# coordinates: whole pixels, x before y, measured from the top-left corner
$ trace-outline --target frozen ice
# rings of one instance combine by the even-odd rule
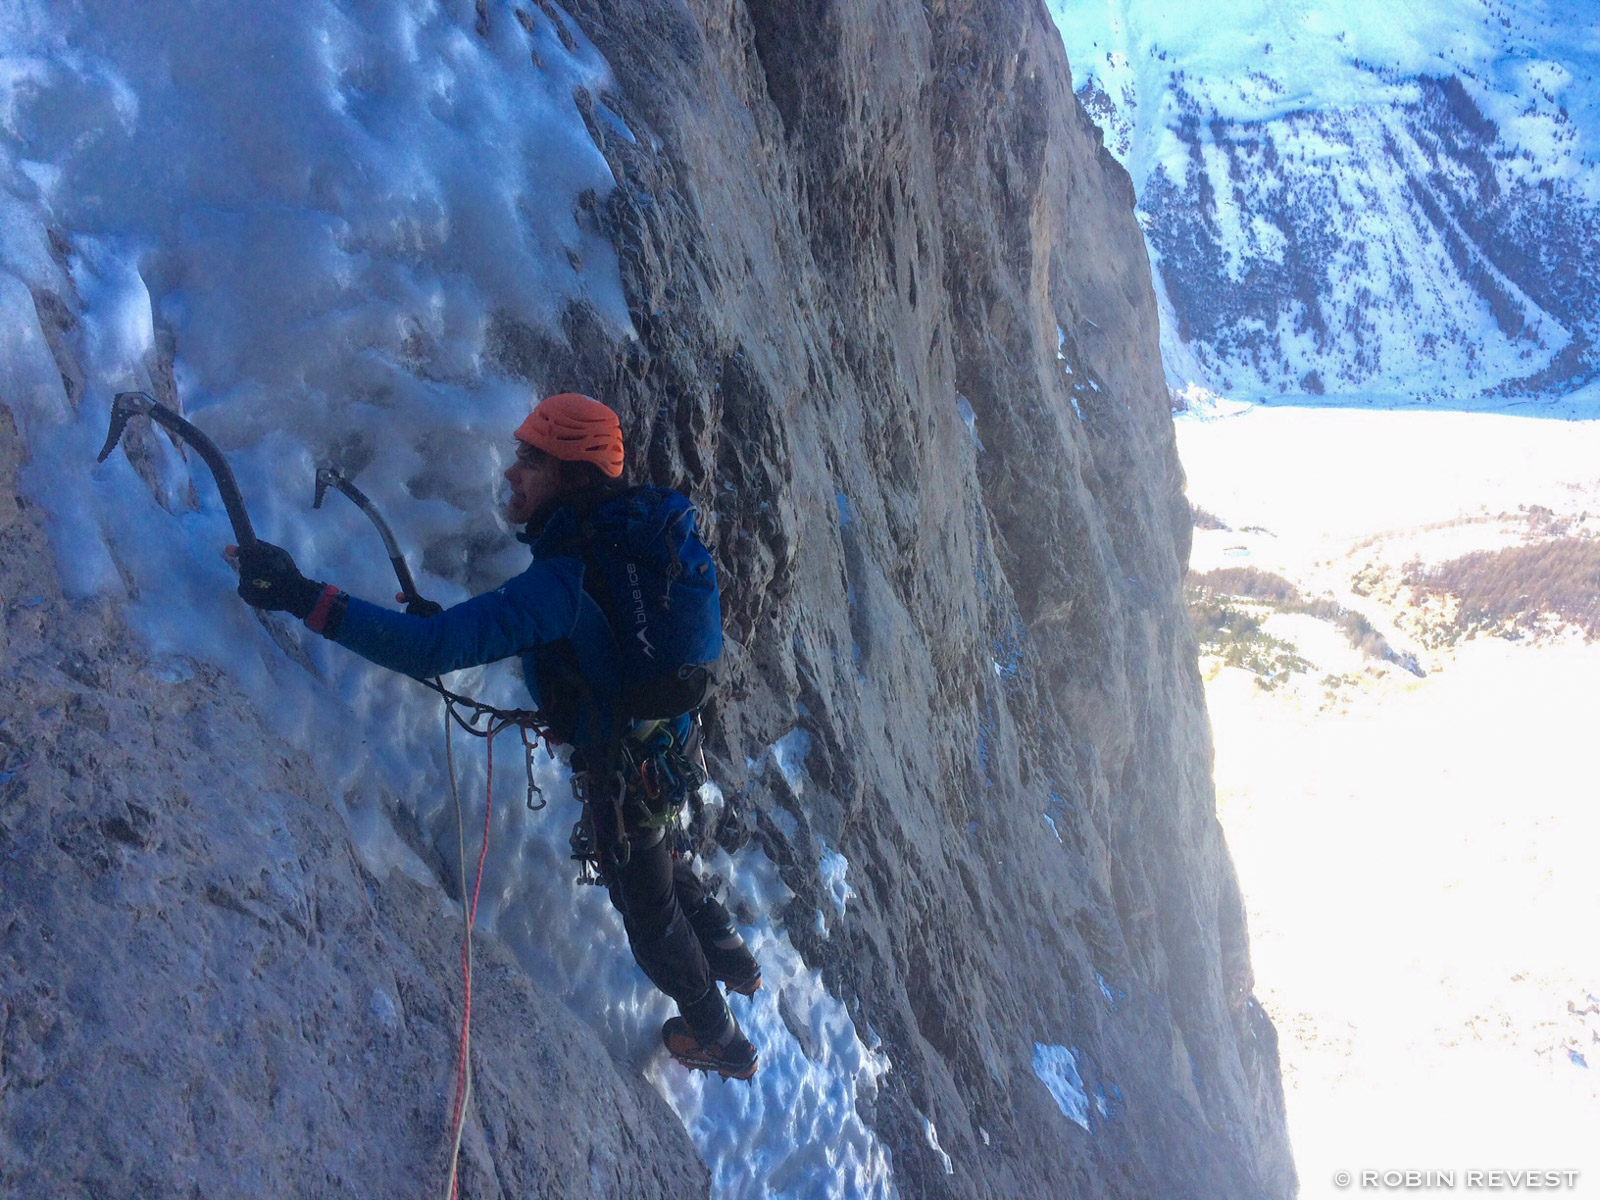
[[[849,862],[841,853],[830,849],[823,842],[819,868],[819,872],[823,885],[839,916],[845,914],[847,902],[855,895],[847,880]]]
[[[981,452],[985,448],[977,432],[975,412],[966,396],[958,395],[957,400],[958,412],[977,449]]]
[[[768,748],[785,780],[798,796],[803,790],[805,777],[804,763],[810,747],[810,736],[797,726]]]

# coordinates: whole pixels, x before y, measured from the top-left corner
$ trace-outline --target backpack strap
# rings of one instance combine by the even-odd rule
[[[630,557],[629,547],[618,542],[612,534],[602,530],[592,516],[601,505],[614,502],[631,503],[645,487],[584,496],[573,506],[577,534],[562,549],[582,561],[584,569],[582,586],[602,612],[620,655],[630,625],[599,556],[598,547],[604,544],[622,561]],[[654,689],[622,688],[618,696],[618,720],[625,723],[628,719],[645,716],[673,717],[698,711],[714,694],[717,682],[714,668],[705,664],[693,664],[679,669],[676,679],[663,696],[658,683]],[[662,604],[671,607],[671,587],[684,573],[675,534],[685,521],[693,521],[693,508],[686,506],[671,516],[662,532],[669,558],[666,573],[670,583]]]
[[[580,518],[578,543],[574,548],[584,567],[582,586],[600,608],[609,628],[614,642],[620,646],[622,629],[621,612],[615,593],[595,551],[595,546],[601,535],[586,513]]]

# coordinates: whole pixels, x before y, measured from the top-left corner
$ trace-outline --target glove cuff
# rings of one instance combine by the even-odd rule
[[[331,639],[336,633],[348,602],[348,596],[332,584],[322,586],[314,604],[304,616],[305,624],[315,632]]]

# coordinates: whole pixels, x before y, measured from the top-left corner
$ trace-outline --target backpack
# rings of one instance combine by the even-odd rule
[[[579,515],[578,536],[572,550],[585,564],[583,586],[605,614],[618,647],[620,666],[619,716],[636,721],[673,719],[695,711],[709,700],[716,686],[715,668],[722,651],[721,613],[716,568],[697,531],[695,513],[688,499],[677,491],[649,486],[633,487]]]

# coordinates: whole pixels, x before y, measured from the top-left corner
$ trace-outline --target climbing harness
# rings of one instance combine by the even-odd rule
[[[580,752],[573,757],[572,789],[583,808],[569,838],[572,859],[579,863],[578,884],[606,885],[610,869],[622,868],[630,861],[633,841],[643,835],[642,840],[653,846],[675,826],[684,807],[708,779],[701,748],[703,736],[699,715],[694,713],[687,737],[681,743],[674,737],[668,721],[642,722],[615,743],[605,757],[616,766],[607,771],[591,765]]]

